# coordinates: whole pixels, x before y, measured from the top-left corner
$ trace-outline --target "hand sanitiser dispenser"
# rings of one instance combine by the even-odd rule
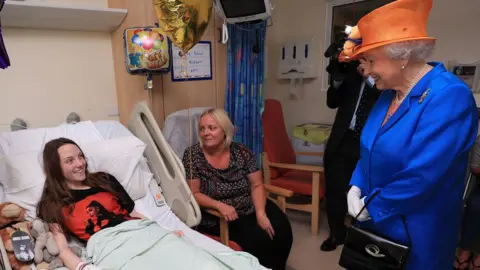
[[[298,81],[302,87],[303,83],[303,79],[314,79],[318,77],[318,65],[319,61],[318,56],[318,47],[314,39],[304,39],[285,43],[280,48],[280,56],[277,75],[277,79],[286,79],[290,80],[290,95],[297,100],[298,96],[298,89],[296,85]]]

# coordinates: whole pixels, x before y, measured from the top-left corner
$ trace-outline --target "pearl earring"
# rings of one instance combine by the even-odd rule
[[[401,66],[401,70],[404,70],[405,68],[405,66]]]

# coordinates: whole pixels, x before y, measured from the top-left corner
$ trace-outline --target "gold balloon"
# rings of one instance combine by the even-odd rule
[[[170,40],[185,53],[187,52],[200,41],[207,27],[212,14],[213,4],[213,0],[155,0],[154,3],[155,10],[161,27],[166,33]]]

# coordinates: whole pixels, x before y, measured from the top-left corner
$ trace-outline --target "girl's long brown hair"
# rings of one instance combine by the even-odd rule
[[[69,207],[71,212],[74,203],[60,164],[60,158],[58,150],[62,145],[72,144],[77,146],[83,154],[83,150],[72,140],[65,138],[59,138],[50,141],[46,144],[43,153],[43,163],[46,179],[42,195],[37,205],[37,216],[51,225],[58,224],[59,228],[50,226],[56,230],[60,229],[64,232],[68,232],[65,223],[65,219],[63,211],[64,207]],[[119,195],[108,185],[108,177],[106,173],[88,173],[88,164],[86,164],[85,171],[86,178],[83,182],[84,185],[91,187],[100,187],[117,196]]]

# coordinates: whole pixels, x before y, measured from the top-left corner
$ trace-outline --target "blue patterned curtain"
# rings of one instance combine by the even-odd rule
[[[255,153],[258,164],[261,164],[261,154],[263,150],[263,133],[261,120],[264,104],[264,91],[263,87],[264,81],[264,45],[266,34],[266,23],[263,21],[258,23],[254,23],[237,25],[230,24],[228,27],[229,40],[228,44],[227,67],[228,71],[225,108],[237,130],[234,137],[234,141],[243,144]]]

